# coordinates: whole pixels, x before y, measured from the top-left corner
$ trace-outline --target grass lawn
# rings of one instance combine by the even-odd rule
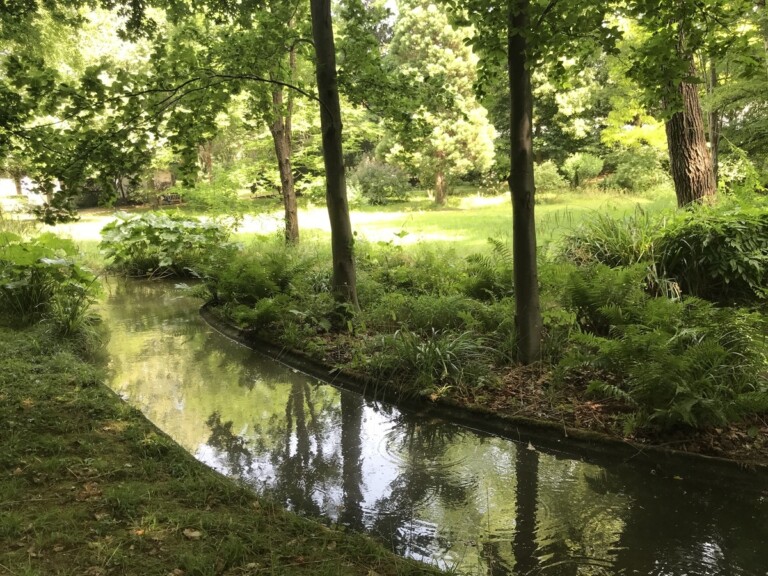
[[[382,206],[356,205],[351,208],[352,229],[361,237],[373,242],[391,242],[405,246],[423,242],[435,247],[451,248],[459,254],[466,254],[486,249],[488,238],[511,238],[512,212],[510,199],[507,193],[494,196],[481,196],[471,193],[450,197],[446,206],[438,207],[421,192],[414,192],[410,201]],[[597,212],[622,216],[630,213],[639,207],[652,212],[675,207],[675,194],[670,186],[655,188],[643,197],[596,190],[570,191],[559,194],[541,194],[536,209],[539,245],[544,245],[555,241],[579,225],[586,217]],[[282,223],[282,213],[276,199],[268,203],[260,201],[260,212],[247,214],[238,236],[244,240],[255,234],[279,234]],[[299,213],[299,224],[304,240],[327,241],[330,231],[326,207],[306,203]]]
[[[438,207],[422,192],[415,191],[409,201],[382,206],[353,205],[350,210],[353,229],[360,238],[373,242],[389,242],[405,246],[424,243],[436,248],[450,248],[460,255],[486,250],[488,238],[511,238],[512,217],[511,204],[508,193],[492,196],[481,196],[464,190],[462,194],[450,197],[446,206]],[[628,215],[638,207],[653,212],[675,207],[675,194],[670,186],[660,186],[643,195],[631,195],[594,189],[564,192],[559,194],[539,194],[536,209],[539,245],[545,246],[557,240],[575,228],[588,216],[597,212],[619,216]],[[244,213],[243,222],[236,236],[245,242],[257,235],[280,235],[283,225],[282,202],[276,199],[263,199],[252,201],[250,211]],[[107,209],[81,211],[81,221],[57,226],[52,230],[81,242],[89,260],[97,261],[101,227],[114,218],[115,211]],[[330,229],[326,207],[304,201],[299,213],[299,223],[304,242],[318,241],[328,245]],[[163,209],[187,211],[183,206]],[[191,215],[202,215],[198,212],[189,211]]]

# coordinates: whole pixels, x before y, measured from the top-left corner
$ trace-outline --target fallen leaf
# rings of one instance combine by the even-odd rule
[[[183,530],[183,534],[187,539],[194,540],[198,540],[202,537],[202,533],[199,531],[188,528]]]

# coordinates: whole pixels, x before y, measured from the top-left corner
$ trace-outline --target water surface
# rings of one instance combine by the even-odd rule
[[[270,360],[215,333],[198,316],[199,301],[183,297],[169,285],[111,281],[103,313],[111,332],[110,349],[114,389],[201,461],[226,474],[242,480],[297,512],[371,533],[396,552],[466,574],[541,575],[768,576],[768,494],[745,474],[744,482],[723,483],[700,473],[668,476],[645,464],[610,459],[599,462],[567,445],[546,448],[535,440],[520,442],[465,428],[433,417],[407,413],[320,382]]]

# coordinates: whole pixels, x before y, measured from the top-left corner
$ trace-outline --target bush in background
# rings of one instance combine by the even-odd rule
[[[535,166],[534,171],[534,175],[535,187],[537,192],[550,193],[559,192],[565,190],[568,186],[567,182],[560,173],[554,161],[548,160]]]
[[[365,159],[355,169],[350,178],[351,184],[358,189],[367,202],[372,205],[384,205],[391,201],[402,201],[407,199],[408,185],[408,179],[404,172],[395,166],[377,161]]]
[[[588,180],[595,178],[600,174],[603,169],[604,163],[602,159],[594,155],[587,153],[576,153],[568,157],[564,162],[562,168],[562,172],[566,175],[572,187],[578,187],[584,184]]]
[[[618,188],[630,192],[639,192],[668,181],[669,177],[663,166],[658,152],[650,147],[635,147],[614,152],[609,158],[609,163],[613,168],[613,173],[605,179],[604,185],[610,188]]]

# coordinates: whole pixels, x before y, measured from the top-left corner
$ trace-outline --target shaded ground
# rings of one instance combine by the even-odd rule
[[[518,366],[510,369],[503,375],[499,386],[473,388],[469,394],[456,396],[454,400],[468,407],[488,410],[502,415],[519,416],[552,422],[568,427],[603,433],[618,439],[628,440],[636,443],[660,446],[682,451],[730,459],[749,465],[756,463],[768,466],[768,420],[764,417],[754,417],[742,422],[725,427],[706,430],[682,430],[661,436],[648,432],[625,433],[623,416],[630,410],[618,401],[597,401],[586,396],[584,383],[568,382],[558,387],[549,386],[552,376],[551,372],[544,368],[536,366]]]
[[[0,574],[105,576],[114,574],[145,576],[242,575],[400,575],[436,573],[428,567],[392,555],[366,537],[328,528],[285,512],[201,464],[103,386],[103,371],[81,360],[73,342],[59,341],[39,328],[17,331],[0,328],[0,420],[4,428],[0,436]]]

